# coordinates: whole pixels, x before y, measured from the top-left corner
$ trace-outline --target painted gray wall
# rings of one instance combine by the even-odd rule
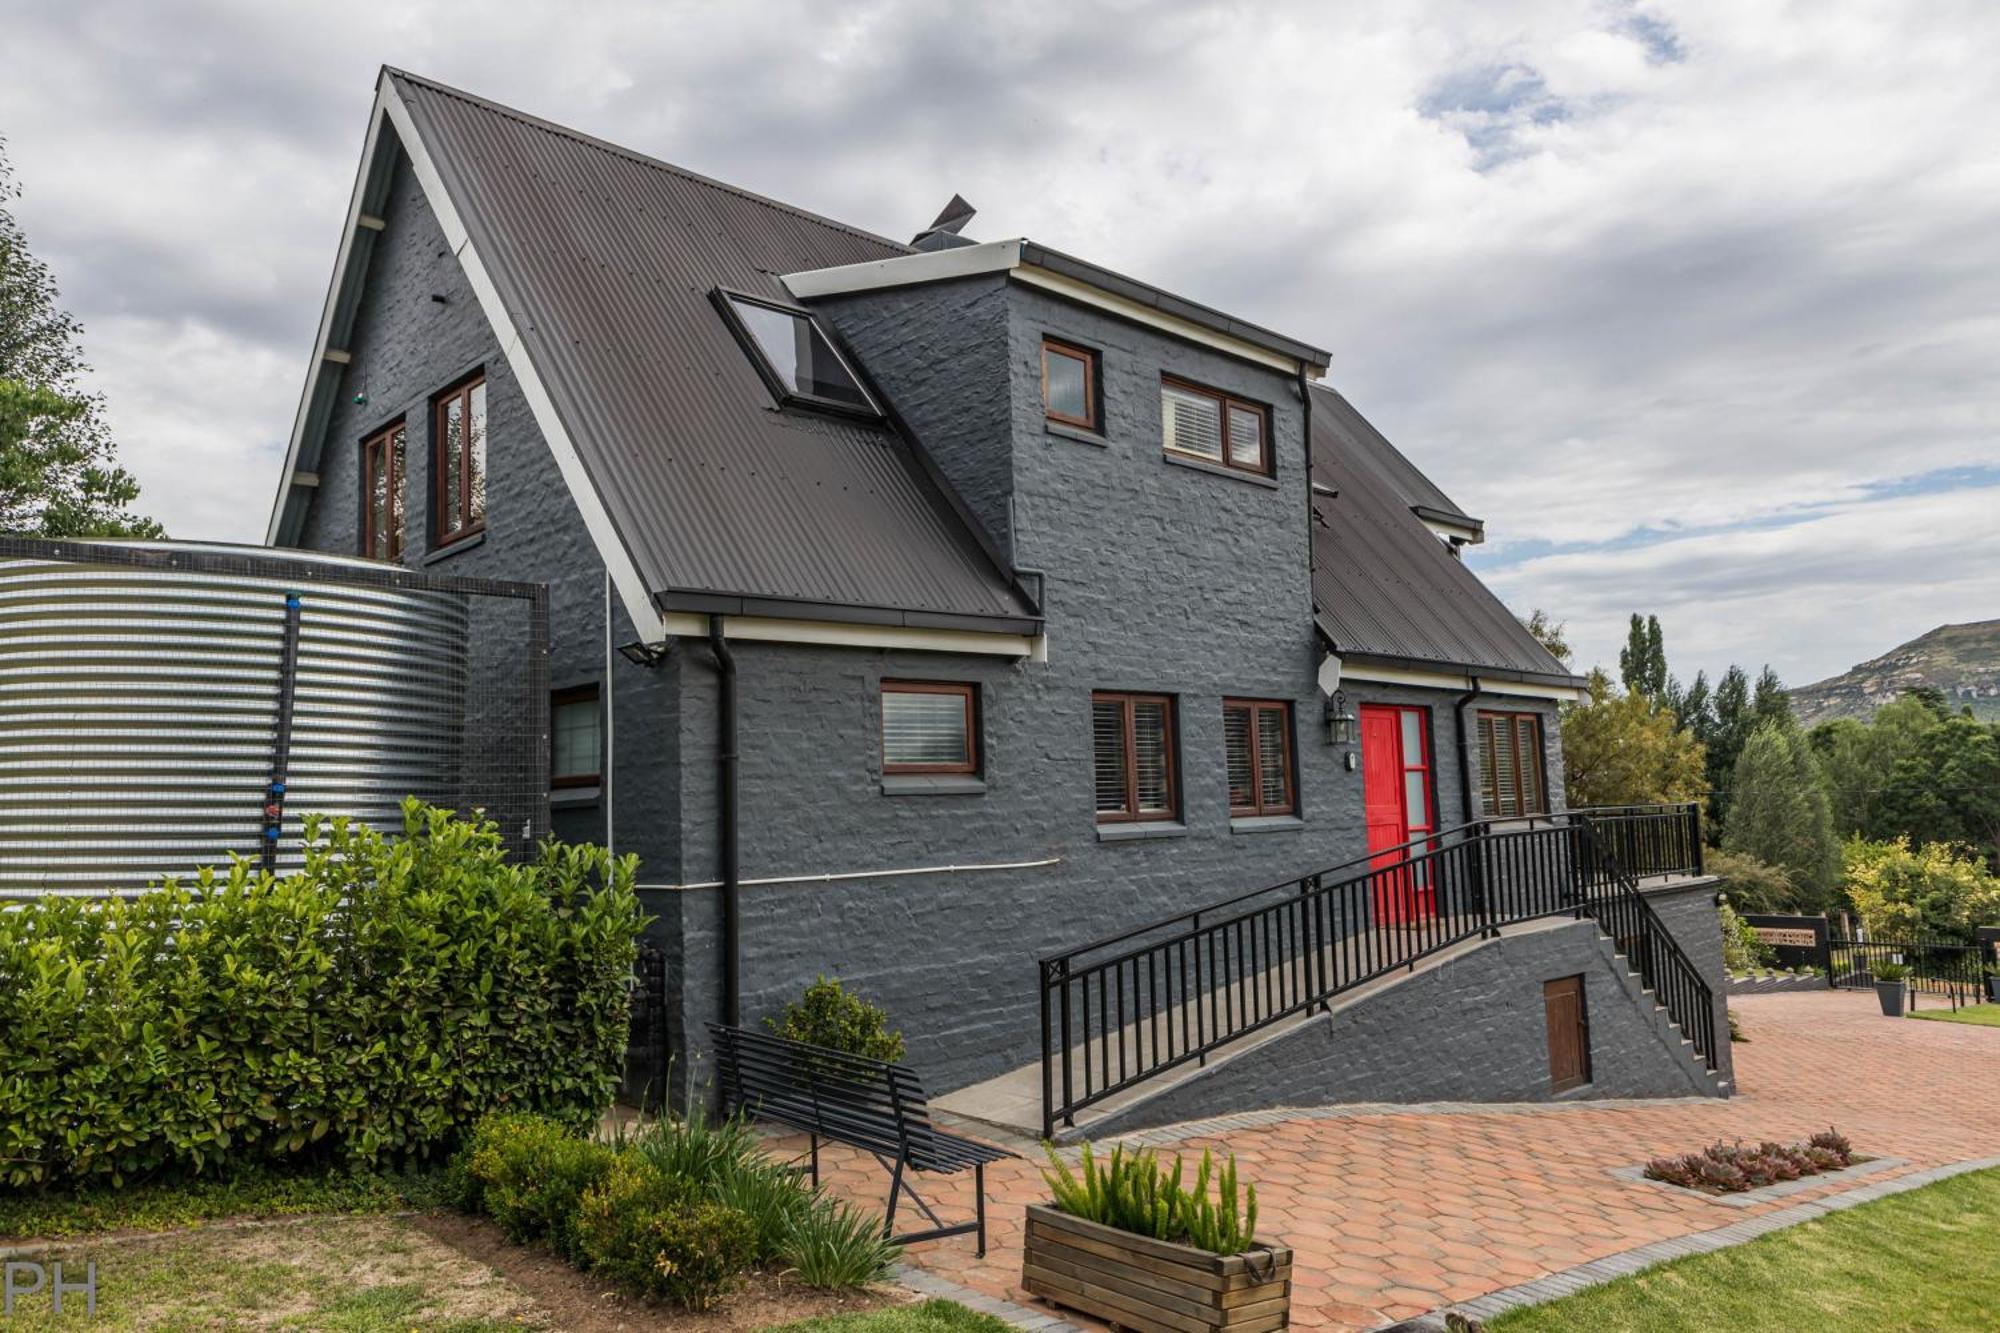
[[[1700,973],[1712,993],[1719,1073],[1734,1087],[1733,1051],[1728,1037],[1727,1002],[1729,980],[1724,961],[1720,918],[1716,898],[1722,884],[1716,879],[1707,877],[1647,893],[1647,900],[1675,940]]]
[[[1593,922],[1574,922],[1513,931],[1384,989],[1371,992],[1231,1058],[1213,1063],[1192,1078],[1088,1126],[1090,1138],[1255,1109],[1352,1103],[1511,1102],[1717,1095],[1717,1085],[1690,1055]],[[1583,974],[1591,1053],[1591,1083],[1558,1095],[1551,1093],[1544,982]]]

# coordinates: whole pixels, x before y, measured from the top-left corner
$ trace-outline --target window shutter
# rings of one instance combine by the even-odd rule
[[[1166,703],[1153,700],[1133,702],[1134,743],[1137,808],[1140,813],[1163,813],[1171,810],[1171,756]]]
[[[1251,744],[1251,709],[1244,705],[1228,705],[1224,709],[1225,755],[1229,803],[1232,809],[1247,809],[1257,804]]]
[[[931,767],[962,766],[971,762],[967,718],[967,696],[959,691],[899,691],[885,685],[882,696],[883,757],[885,766],[918,766]]]
[[[1125,703],[1120,700],[1098,700],[1093,702],[1093,750],[1095,773],[1095,807],[1099,814],[1116,814],[1125,810],[1127,781],[1125,737]]]
[[[1259,799],[1262,807],[1275,808],[1285,806],[1287,779],[1285,756],[1286,744],[1285,729],[1286,715],[1283,709],[1276,707],[1264,707],[1256,711],[1261,789]]]
[[[1208,459],[1220,463],[1224,461],[1222,438],[1222,408],[1219,400],[1187,391],[1167,383],[1162,386],[1162,407],[1164,444],[1167,449]]]

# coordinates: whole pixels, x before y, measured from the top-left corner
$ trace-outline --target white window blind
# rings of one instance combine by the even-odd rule
[[[885,684],[882,693],[882,728],[883,760],[886,768],[968,768],[973,760],[969,722],[969,693],[960,689],[909,689]]]
[[[1222,435],[1222,405],[1219,399],[1191,391],[1172,384],[1162,384],[1162,411],[1165,448],[1222,463],[1224,459]]]
[[[1238,467],[1260,470],[1264,467],[1263,412],[1232,403],[1228,409],[1228,439],[1229,461]]]

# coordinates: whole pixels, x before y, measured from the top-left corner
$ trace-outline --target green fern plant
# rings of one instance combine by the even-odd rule
[[[1115,1146],[1109,1159],[1100,1163],[1087,1143],[1082,1149],[1078,1170],[1074,1171],[1049,1147],[1045,1148],[1051,1165],[1042,1172],[1061,1212],[1158,1240],[1187,1244],[1225,1256],[1249,1249],[1255,1234],[1257,1209],[1255,1185],[1245,1186],[1240,1193],[1235,1159],[1232,1153],[1217,1174],[1213,1153],[1206,1149],[1192,1185],[1184,1186],[1184,1163],[1178,1156],[1166,1167],[1152,1150],[1127,1151]]]

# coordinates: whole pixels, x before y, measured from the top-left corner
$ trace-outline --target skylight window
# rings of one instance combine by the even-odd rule
[[[718,295],[747,347],[754,350],[759,368],[781,401],[879,417],[880,411],[813,317],[807,313],[727,292]]]

